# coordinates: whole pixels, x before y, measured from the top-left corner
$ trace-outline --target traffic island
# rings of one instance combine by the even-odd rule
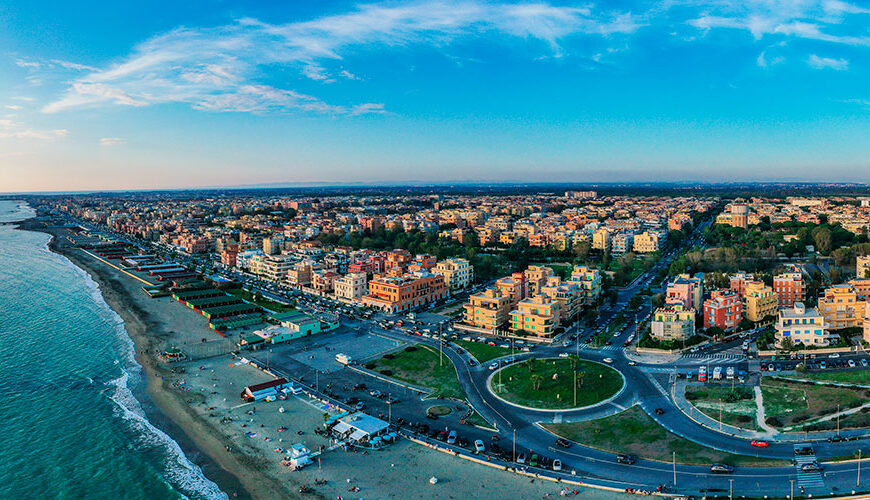
[[[571,356],[567,358],[530,359],[503,368],[493,373],[488,382],[489,391],[507,403],[524,408],[539,410],[569,410],[594,406],[615,397],[623,388],[625,384],[623,376],[616,370],[604,364],[583,360]]]

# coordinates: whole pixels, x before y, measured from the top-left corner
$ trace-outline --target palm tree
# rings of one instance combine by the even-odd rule
[[[585,372],[578,372],[576,375],[577,382],[579,386],[579,387],[583,387],[584,380],[586,375]]]
[[[535,359],[536,358],[530,358],[527,363],[528,367],[530,373],[534,371]]]
[[[532,385],[534,390],[539,390],[541,385],[541,376],[536,374],[535,374],[531,376]]]

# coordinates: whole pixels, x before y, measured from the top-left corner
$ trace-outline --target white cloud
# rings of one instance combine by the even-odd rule
[[[346,70],[343,70],[339,72],[339,76],[349,80],[361,80],[361,78],[354,74]]]
[[[35,130],[23,127],[23,125],[8,119],[0,119],[0,139],[32,139],[45,140],[62,139],[68,135],[69,131],[65,129],[52,130],[48,131]]]
[[[816,69],[832,69],[838,71],[848,70],[849,66],[849,61],[846,59],[837,59],[820,57],[814,54],[811,54],[807,61],[807,64]]]
[[[41,68],[42,64],[36,61],[30,61],[21,59],[17,59],[15,62],[17,66],[24,68],[35,69]]]
[[[22,106],[14,104],[9,104],[11,105],[5,105],[5,108],[8,109],[15,111],[22,109]]]
[[[296,68],[303,77],[323,82],[334,82],[334,74],[347,79],[357,79],[350,71],[330,72],[328,63],[341,59],[350,53],[385,47],[399,49],[415,44],[442,47],[460,38],[486,34],[499,38],[518,38],[542,42],[554,53],[562,53],[560,42],[568,36],[589,36],[603,38],[632,33],[641,26],[639,18],[629,13],[602,11],[588,7],[569,7],[535,4],[490,3],[482,0],[426,0],[421,2],[380,5],[363,5],[348,13],[285,24],[271,24],[248,18],[215,28],[180,28],[152,38],[137,46],[129,56],[108,67],[93,71],[76,80],[62,97],[43,108],[48,113],[80,107],[112,104],[134,106],[173,102],[187,104],[197,109],[217,111],[276,111],[307,110],[326,113],[359,114],[363,112],[384,112],[384,105],[371,103],[335,105],[292,90],[262,85],[264,68],[276,65]]]
[[[104,137],[100,139],[100,146],[109,146],[122,145],[127,143],[126,139],[114,137]]]

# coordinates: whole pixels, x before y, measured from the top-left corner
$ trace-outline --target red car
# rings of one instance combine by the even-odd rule
[[[750,444],[755,447],[765,448],[769,446],[769,443],[766,441],[757,440],[753,440]]]

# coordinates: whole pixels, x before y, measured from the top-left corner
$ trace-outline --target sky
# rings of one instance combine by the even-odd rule
[[[0,0],[0,192],[183,188],[306,183],[744,181],[870,181],[870,3],[841,0],[724,0],[488,2],[478,0],[381,2],[303,1],[68,2]]]

